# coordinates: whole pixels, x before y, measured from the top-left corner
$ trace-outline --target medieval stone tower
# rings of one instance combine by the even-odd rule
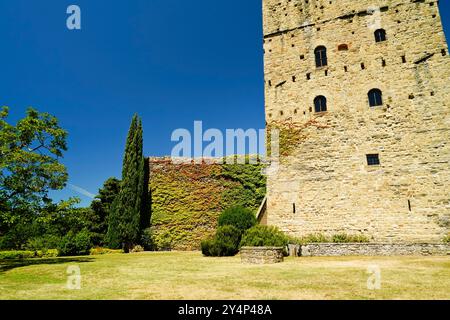
[[[298,236],[315,233],[334,234],[343,232],[349,234],[364,234],[379,242],[440,242],[449,233],[450,217],[450,61],[437,0],[263,0],[264,30],[266,112],[267,125],[280,128],[280,167],[268,176],[267,223],[278,227],[292,235]]]

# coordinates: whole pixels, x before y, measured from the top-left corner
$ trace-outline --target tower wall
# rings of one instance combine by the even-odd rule
[[[266,119],[269,126],[275,124],[288,128],[304,125],[301,141],[295,141],[287,153],[281,155],[279,170],[268,177],[268,222],[295,236],[317,233],[361,233],[371,236],[376,241],[425,242],[438,242],[449,233],[450,217],[450,69],[448,50],[441,22],[437,1],[377,0],[263,0],[264,27]],[[316,68],[314,50],[319,46],[327,47],[328,63],[326,67]],[[368,92],[375,87],[383,92],[383,106],[369,107]],[[327,112],[315,113],[314,98],[321,95],[327,98]],[[379,154],[381,165],[368,166],[367,154]],[[387,40],[376,43],[374,33],[379,28],[387,32]]]

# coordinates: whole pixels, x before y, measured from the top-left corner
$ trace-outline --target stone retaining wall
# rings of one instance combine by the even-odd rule
[[[240,249],[241,260],[243,263],[258,264],[271,264],[283,262],[284,258],[283,253],[283,248],[279,247],[244,247]]]
[[[450,244],[397,244],[375,243],[349,243],[345,244],[329,243],[322,243],[320,244],[311,244],[300,246],[299,251],[299,255],[308,257],[319,256],[386,256],[419,255],[450,255]]]

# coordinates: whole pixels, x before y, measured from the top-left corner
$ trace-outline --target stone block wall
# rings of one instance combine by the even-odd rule
[[[300,248],[300,255],[304,257],[333,256],[399,256],[436,255],[440,255],[444,256],[450,254],[450,245],[446,244],[384,244],[380,243],[376,244],[351,243],[347,244],[327,243],[320,244],[314,244],[302,245]]]
[[[242,247],[240,251],[241,260],[243,263],[258,264],[271,264],[283,262],[284,258],[283,252],[283,248],[275,247]]]
[[[365,234],[375,242],[423,242],[438,243],[449,233],[450,217],[450,65],[447,45],[440,18],[437,0],[412,0],[263,0],[264,28],[266,119],[268,124],[292,126],[315,123],[304,128],[301,139],[281,157],[279,170],[268,177],[267,223],[279,227],[290,235],[301,236],[313,233],[335,234],[340,233]],[[319,46],[327,47],[328,66],[316,68],[314,50]],[[375,107],[369,107],[368,91],[375,88],[380,89],[383,95],[383,105]],[[320,95],[327,97],[327,112],[315,113],[314,98]],[[365,157],[370,154],[379,154],[381,165],[369,166]],[[375,42],[374,31],[383,28],[388,38],[382,42]]]

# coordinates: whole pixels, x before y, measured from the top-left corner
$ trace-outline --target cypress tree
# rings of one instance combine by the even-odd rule
[[[141,121],[136,114],[132,120],[128,134],[123,163],[121,189],[112,207],[109,222],[108,237],[111,246],[121,245],[125,252],[129,252],[132,247],[139,242],[141,233],[141,227],[142,223],[141,212],[143,207],[144,193],[147,189],[144,185],[145,179],[145,161],[143,155],[143,137]]]
[[[140,181],[139,186],[141,187],[138,191],[139,196],[140,194],[139,202],[137,205],[137,209],[140,213],[140,230],[142,234],[142,231],[150,226],[150,206],[149,183],[149,159],[146,159],[143,154],[143,128],[141,119],[139,119],[138,127],[137,130],[138,150],[140,154],[139,157],[139,165]]]
[[[150,163],[149,158],[144,158],[144,184],[142,200],[141,217],[141,232],[150,227],[151,223],[151,195],[149,187],[150,179]]]

